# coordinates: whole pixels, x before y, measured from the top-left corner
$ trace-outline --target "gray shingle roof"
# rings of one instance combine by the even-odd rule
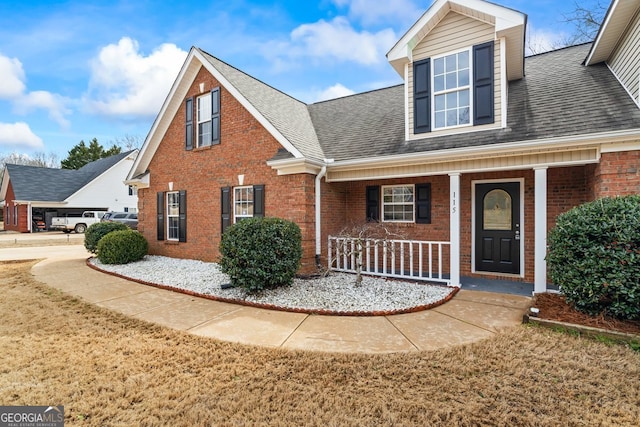
[[[245,98],[249,102],[290,142],[307,158],[322,160],[324,156],[315,131],[306,104],[258,80],[203,51],[198,49],[203,55]]]
[[[63,201],[133,152],[134,150],[94,161],[77,170],[60,169],[10,164],[6,165],[10,180],[16,200],[27,201],[40,201],[59,202]]]
[[[585,134],[640,128],[640,111],[606,65],[602,64],[586,67],[581,64],[589,51],[590,43],[558,50],[526,58],[525,63],[526,77],[510,83],[508,95],[508,113],[507,128],[428,138],[406,142],[404,138],[404,89],[402,85],[309,105],[309,110],[321,145],[326,157],[341,160],[433,151],[450,148],[459,148]]]

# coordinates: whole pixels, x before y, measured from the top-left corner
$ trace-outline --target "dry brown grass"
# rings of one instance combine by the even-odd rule
[[[0,402],[5,405],[65,405],[66,425],[142,425],[157,426],[238,425],[369,425],[374,426],[418,425],[539,425],[550,426],[583,425],[640,425],[640,355],[620,345],[611,346],[539,328],[517,327],[480,343],[432,352],[386,355],[354,355],[311,353],[275,350],[225,343],[163,328],[92,306],[35,282],[29,272],[32,262],[0,263],[0,356]]]

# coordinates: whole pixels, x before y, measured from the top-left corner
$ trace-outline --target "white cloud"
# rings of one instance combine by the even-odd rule
[[[289,55],[296,56],[307,56],[320,59],[330,59],[355,62],[365,65],[370,65],[384,61],[386,52],[392,47],[395,42],[396,36],[393,30],[387,29],[374,33],[363,31],[359,32],[354,29],[345,17],[337,17],[330,21],[321,20],[315,23],[301,25],[291,32],[291,46],[288,47]]]
[[[19,97],[14,100],[14,109],[21,114],[26,114],[40,108],[47,110],[50,118],[58,123],[62,128],[68,128],[70,124],[65,115],[72,112],[64,106],[68,103],[68,100],[58,95],[45,91],[33,91]]]
[[[111,44],[102,48],[97,58],[93,60],[91,65],[92,73],[89,93],[87,102],[92,110],[100,114],[115,116],[153,117],[157,114],[169,91],[188,53],[173,44],[163,44],[154,50],[150,55],[146,56],[139,52],[138,42],[127,37],[122,37],[117,44]]]
[[[13,98],[22,94],[25,89],[25,83],[24,85],[25,75],[21,62],[15,58],[9,58],[0,54],[0,80],[0,98]]]
[[[33,133],[29,127],[29,125],[23,122],[19,122],[15,123],[0,123],[0,146],[4,146],[23,149],[23,148],[30,149],[41,149],[44,147],[42,139]]]
[[[12,103],[14,111],[19,114],[25,115],[38,109],[43,109],[48,110],[50,118],[58,123],[61,127],[68,127],[69,123],[65,116],[71,112],[66,108],[68,100],[61,96],[45,91],[36,91],[26,92],[25,75],[21,62],[15,58],[9,58],[0,54],[0,93],[0,99],[7,99]]]
[[[398,22],[404,25],[408,25],[416,21],[424,10],[416,6],[412,0],[395,0],[391,1],[369,0],[333,0],[334,4],[339,7],[347,7],[349,11],[349,16],[360,21],[364,24],[369,25],[384,22]]]
[[[320,101],[332,99],[351,95],[355,93],[354,91],[346,87],[339,83],[327,88],[319,93],[317,97],[316,101]]]

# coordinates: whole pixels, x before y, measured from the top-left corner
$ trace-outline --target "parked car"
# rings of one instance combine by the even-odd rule
[[[81,217],[54,217],[53,216],[50,229],[60,230],[66,233],[70,233],[74,231],[79,234],[84,233],[88,227],[93,224],[101,221],[101,219],[105,213],[104,211],[84,211]]]
[[[125,224],[129,226],[132,230],[137,230],[138,224],[138,214],[130,212],[108,212],[102,217],[101,222],[117,222]]]

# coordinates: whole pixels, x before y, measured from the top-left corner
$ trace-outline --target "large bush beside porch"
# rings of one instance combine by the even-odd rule
[[[547,258],[549,274],[553,282],[559,285],[567,301],[580,311],[593,315],[603,314],[626,320],[640,320],[640,195],[605,198],[581,205],[559,216],[555,227],[551,231],[548,238],[549,251]]]
[[[301,235],[300,228],[293,222],[278,218],[247,218],[229,227],[222,236],[220,247],[221,258],[220,263],[221,270],[230,276],[233,285],[243,287],[250,293],[291,283],[299,267],[302,256]]]

